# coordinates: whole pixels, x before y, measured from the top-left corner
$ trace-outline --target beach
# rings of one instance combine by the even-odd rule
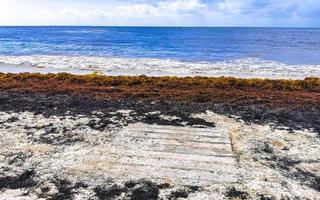
[[[277,28],[151,27],[57,26],[17,27],[0,27],[0,200],[68,199],[83,200],[167,200],[246,199],[261,200],[320,199],[320,30],[311,28]]]
[[[0,76],[1,103],[0,108],[1,176],[0,181],[1,199],[198,199],[275,199],[288,198],[315,199],[319,198],[320,131],[319,122],[320,82],[319,78],[308,78],[301,80],[239,79],[228,77],[184,77],[108,76],[96,74],[78,75],[64,73],[52,74],[2,74]]]

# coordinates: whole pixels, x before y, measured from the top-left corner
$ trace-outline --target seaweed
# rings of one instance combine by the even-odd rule
[[[14,74],[0,74],[0,110],[27,110],[39,114],[48,115],[59,112],[64,114],[66,110],[77,113],[98,110],[113,111],[124,108],[132,109],[140,115],[154,110],[159,111],[163,114],[180,117],[182,120],[163,120],[157,115],[150,115],[140,120],[146,123],[154,123],[179,126],[183,121],[190,125],[215,126],[200,119],[191,119],[189,114],[210,110],[220,114],[240,116],[244,121],[264,124],[273,123],[279,127],[283,126],[289,127],[291,131],[305,129],[314,130],[320,134],[320,78],[312,77],[301,80],[240,79],[229,77],[214,78],[210,77],[186,77],[182,78],[174,77],[118,76],[106,76],[97,74],[81,75],[75,75],[63,73],[57,74],[34,74],[30,73]],[[105,130],[111,122],[107,120],[91,121],[89,125],[92,129]]]
[[[149,181],[143,181],[138,184],[140,185],[136,185],[132,192],[132,193],[130,197],[131,200],[157,200],[158,198],[159,193],[159,189],[157,185]]]
[[[0,189],[6,188],[9,189],[16,189],[25,188],[29,188],[35,185],[36,185],[36,183],[33,179],[33,177],[35,173],[33,169],[28,169],[19,174],[18,174],[15,176],[4,176],[0,177]]]
[[[169,196],[168,199],[173,200],[175,200],[181,198],[188,198],[189,196],[189,194],[193,193],[199,190],[201,188],[198,186],[186,186],[186,188],[182,188],[175,191],[172,191]]]
[[[97,197],[101,200],[105,200],[114,199],[116,197],[120,196],[122,193],[127,191],[127,189],[125,188],[123,188],[117,185],[112,185],[111,187],[107,187],[107,188],[100,186],[98,186],[94,188],[94,192],[95,192]]]
[[[308,104],[308,102],[296,108],[292,108],[292,104],[286,104],[276,107],[270,107],[267,105],[256,105],[252,102],[244,105],[238,102],[228,103],[229,99],[227,97],[225,102],[209,102],[203,103],[189,102],[174,100],[165,100],[149,99],[139,100],[131,98],[121,99],[108,99],[88,97],[78,95],[78,96],[56,94],[30,93],[19,93],[6,91],[0,92],[0,96],[1,102],[0,107],[0,111],[9,112],[13,111],[18,112],[28,111],[37,114],[41,114],[47,117],[52,116],[65,116],[67,110],[70,115],[79,115],[77,114],[90,115],[94,111],[102,112],[104,116],[99,116],[99,120],[92,121],[87,125],[94,129],[103,130],[107,129],[111,125],[118,125],[113,121],[107,119],[114,117],[107,114],[119,110],[132,110],[136,114],[130,114],[131,119],[127,119],[122,116],[116,115],[118,121],[125,125],[128,123],[138,122],[162,124],[166,125],[181,126],[183,124],[208,127],[215,127],[214,123],[210,123],[200,119],[189,117],[193,114],[206,112],[208,110],[221,114],[229,116],[239,116],[243,120],[248,123],[268,124],[273,123],[275,127],[287,127],[290,131],[295,130],[308,129],[316,132],[320,134],[320,110],[318,105]],[[154,112],[158,111],[163,115],[180,117],[180,120],[165,120],[158,115],[146,115],[146,113]],[[42,139],[50,139],[50,132]],[[36,127],[29,127],[32,128],[41,129],[46,127]],[[52,108],[45,105],[54,105]],[[48,144],[54,141],[47,140]],[[49,132],[54,131],[48,129]]]
[[[249,195],[247,192],[242,191],[238,190],[234,187],[233,187],[227,191],[226,196],[230,199],[239,199],[243,200],[248,199]]]
[[[74,84],[75,85],[81,84],[82,85],[90,84],[92,86],[129,86],[133,87],[138,86],[149,86],[163,88],[177,88],[184,87],[184,88],[201,86],[202,87],[217,88],[224,89],[231,88],[235,89],[256,88],[264,90],[270,89],[275,90],[289,91],[296,90],[320,91],[320,78],[312,77],[305,78],[304,80],[282,80],[260,79],[256,78],[250,79],[244,79],[229,77],[221,77],[217,78],[211,77],[170,77],[166,76],[160,77],[134,76],[106,76],[95,73],[86,75],[75,75],[66,73],[50,74],[31,73],[9,74],[0,73],[0,82],[5,84],[1,85],[1,89],[5,89],[12,88],[13,85],[22,87],[21,82],[25,82],[25,85],[33,84],[33,86],[45,88],[51,85],[56,85],[60,82],[64,82],[70,85]],[[50,85],[35,85],[35,83],[40,83],[45,82]]]
[[[102,186],[98,186],[94,188],[97,197],[101,200],[105,200],[114,199],[120,196],[124,192],[127,197],[128,195],[128,199],[135,200],[154,200],[158,199],[159,191],[159,186],[150,181],[144,180],[140,180],[134,181],[132,180],[125,183],[124,186],[120,186],[116,184],[114,184],[111,186],[104,187]]]

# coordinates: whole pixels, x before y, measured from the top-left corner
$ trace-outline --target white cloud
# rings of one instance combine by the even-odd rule
[[[230,13],[240,13],[242,12],[244,8],[247,4],[242,1],[230,0],[225,0],[225,1],[218,3],[217,6],[219,12]]]
[[[320,17],[318,11],[320,8],[320,2],[317,0],[306,0],[303,2],[299,0],[210,0],[162,0],[158,1],[154,0],[136,0],[132,1],[126,0],[90,0],[0,0],[0,25],[125,25],[184,26],[319,26],[320,22],[316,19]]]

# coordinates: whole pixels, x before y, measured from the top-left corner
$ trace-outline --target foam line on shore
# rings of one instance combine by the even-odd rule
[[[143,74],[153,76],[162,76],[166,75],[183,76],[210,76],[214,77],[223,76],[231,76],[241,78],[253,78],[290,79],[303,79],[306,77],[320,77],[320,65],[291,65],[278,62],[253,58],[247,58],[235,60],[229,60],[217,62],[187,62],[174,60],[164,59],[138,58],[139,59],[127,58],[99,57],[73,56],[39,56],[34,55],[30,56],[0,56],[0,72],[7,72],[31,72],[50,73],[68,72],[76,74],[82,74],[94,72],[100,72],[104,74],[115,75],[139,75]]]

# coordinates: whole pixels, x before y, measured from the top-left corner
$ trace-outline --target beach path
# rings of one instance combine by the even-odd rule
[[[236,162],[232,152],[231,144],[227,129],[221,128],[200,128],[171,126],[151,125],[140,123],[131,124],[118,133],[114,140],[111,143],[111,147],[106,155],[98,158],[104,160],[104,169],[113,179],[136,179],[143,178],[166,181],[172,184],[181,185],[195,185],[202,186],[217,183],[231,183],[237,181],[237,171]]]

